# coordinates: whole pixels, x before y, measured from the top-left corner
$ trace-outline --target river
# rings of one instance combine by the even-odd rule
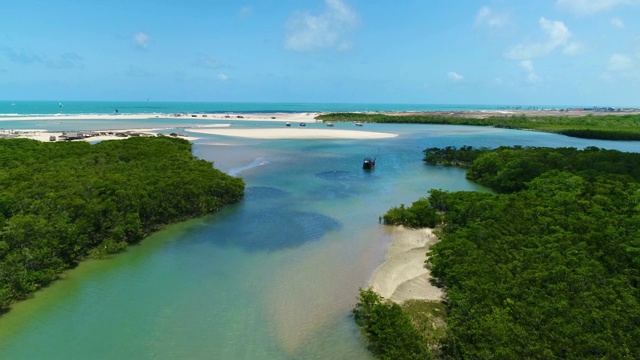
[[[206,135],[194,142],[194,155],[213,162],[217,168],[246,180],[246,197],[240,202],[208,217],[170,226],[109,259],[86,261],[28,300],[17,304],[0,318],[0,359],[367,359],[371,358],[350,316],[359,287],[366,287],[374,270],[384,261],[385,249],[391,240],[390,229],[377,221],[389,208],[427,196],[430,189],[487,191],[466,179],[462,169],[425,166],[421,160],[423,148],[465,145],[495,147],[500,145],[598,147],[638,152],[638,143],[583,140],[545,133],[464,126],[366,124],[363,130],[398,133],[397,138],[374,140],[255,140]],[[376,169],[370,173],[360,169],[364,156],[377,156]],[[269,123],[248,124],[238,126],[283,126]],[[336,128],[352,128],[354,124],[336,124]]]

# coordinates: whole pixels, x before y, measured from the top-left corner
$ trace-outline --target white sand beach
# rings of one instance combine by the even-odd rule
[[[128,114],[124,113],[118,114],[61,114],[34,116],[2,116],[0,113],[0,121],[28,121],[39,120],[46,121],[79,120],[140,120],[162,118],[198,120],[222,120],[261,121],[294,122],[316,122],[315,117],[323,114],[316,112],[310,112],[306,113],[213,113],[209,114],[195,113],[184,113],[166,114],[162,113],[138,114]]]
[[[395,302],[400,303],[410,299],[425,300],[441,300],[443,294],[442,290],[434,286],[430,282],[431,276],[429,270],[425,267],[426,253],[430,245],[438,241],[431,229],[408,229],[401,227],[394,227],[392,232],[393,240],[387,251],[386,261],[375,271],[370,283],[373,289],[382,296]]]
[[[199,139],[198,134],[208,134],[257,139],[378,139],[397,137],[397,134],[355,130],[324,129],[312,128],[292,128],[288,127],[259,129],[246,128],[238,129],[230,128],[230,124],[206,124],[180,129],[177,133],[178,137],[191,141]],[[127,138],[133,134],[137,136],[156,136],[160,133],[167,135],[168,128],[149,128],[143,129],[134,128],[130,129],[110,130],[99,130],[85,131],[85,133],[99,133],[93,136],[81,138],[73,141],[88,141],[92,142],[108,140],[119,140]],[[0,130],[0,138],[27,138],[47,142],[51,141],[52,136],[58,141],[64,133],[57,131],[49,131],[41,129],[17,129],[13,130]],[[117,133],[129,135],[127,136],[118,136]]]
[[[256,129],[234,129],[230,128],[220,129],[206,129],[196,128],[188,129],[188,133],[199,133],[258,139],[374,139],[389,138],[399,136],[396,134],[364,131],[352,130],[326,129],[308,128],[297,128],[284,127],[280,128]]]
[[[97,142],[109,140],[120,140],[135,136],[146,137],[154,137],[159,135],[163,129],[159,128],[147,128],[143,129],[95,130],[82,132],[93,134],[90,136],[82,137],[69,141],[78,141]],[[0,130],[0,138],[22,138],[31,139],[44,142],[61,141],[67,141],[60,137],[64,137],[65,133],[57,131],[50,131],[38,129],[17,129],[15,130]],[[175,136],[189,141],[193,141],[199,138],[191,136],[183,132],[175,133]],[[171,136],[169,133],[163,135]],[[65,132],[68,134],[73,132]]]

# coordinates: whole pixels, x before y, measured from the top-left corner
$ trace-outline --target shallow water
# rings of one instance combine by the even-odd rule
[[[393,205],[408,204],[427,194],[429,189],[484,190],[465,179],[461,169],[424,166],[421,151],[426,147],[456,145],[490,146],[509,145],[616,147],[626,151],[637,151],[639,144],[587,141],[548,134],[474,127],[366,124],[366,130],[399,132],[398,138],[377,140],[254,140],[209,135],[195,142],[194,153],[222,170],[243,178],[248,185],[244,200],[211,216],[171,226],[112,258],[85,262],[30,300],[20,303],[0,318],[0,358],[11,359],[316,359],[370,359],[350,315],[359,287],[366,287],[373,271],[382,263],[390,237],[388,228],[378,224],[378,217]],[[367,173],[361,169],[362,157],[377,155],[376,170]],[[335,126],[352,128],[348,123]]]

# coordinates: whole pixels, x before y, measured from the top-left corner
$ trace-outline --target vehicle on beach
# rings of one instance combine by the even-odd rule
[[[372,170],[375,168],[376,158],[366,157],[365,158],[363,162],[363,169],[366,170]]]

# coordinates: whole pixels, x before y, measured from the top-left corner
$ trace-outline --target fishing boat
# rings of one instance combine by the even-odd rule
[[[363,162],[363,169],[366,170],[372,170],[375,168],[376,158],[374,158],[366,157]]]
[[[325,124],[327,125],[325,126],[329,127],[333,127],[335,125],[331,122],[329,122]]]
[[[291,123],[287,122],[286,125],[288,127],[292,126],[291,125]]]
[[[355,126],[362,126],[364,125],[360,122],[355,122],[355,124],[354,122]]]

